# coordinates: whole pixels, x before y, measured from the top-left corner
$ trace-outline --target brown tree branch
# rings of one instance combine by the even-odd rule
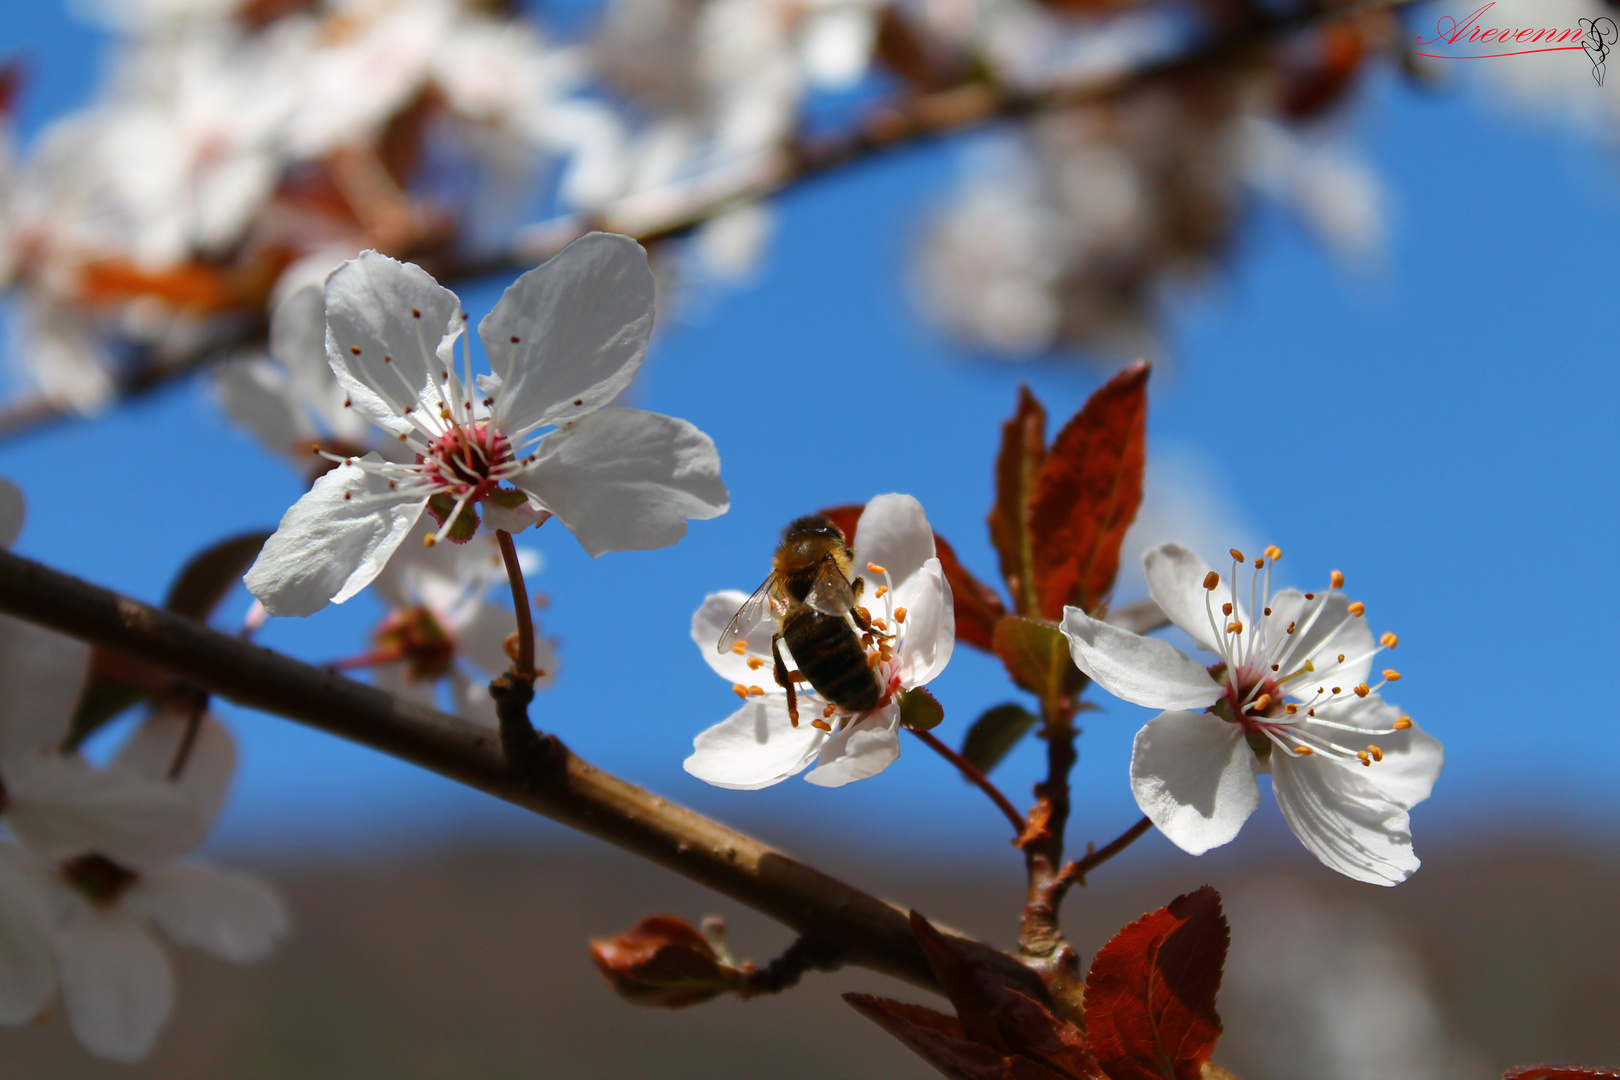
[[[0,611],[133,657],[244,706],[278,714],[400,758],[611,843],[682,874],[759,911],[823,945],[844,963],[869,968],[929,989],[938,988],[912,932],[906,910],[862,892],[760,842],[591,766],[551,737],[547,750],[556,767],[541,772],[537,783],[527,784],[509,768],[496,732],[422,706],[115,593],[8,552],[0,551]],[[1013,957],[964,937],[964,943],[976,956],[1039,991],[1039,979]]]
[[[567,216],[523,230],[509,250],[471,259],[446,251],[402,252],[446,283],[525,270],[551,257],[578,236],[595,229],[625,233],[647,245],[683,236],[726,210],[776,195],[812,180],[899,150],[1000,122],[1123,97],[1160,81],[1238,62],[1266,44],[1320,21],[1409,6],[1418,0],[1349,0],[1303,4],[1285,13],[1261,15],[1182,54],[1126,71],[1061,82],[1036,90],[1020,90],[977,81],[931,93],[905,97],[877,108],[845,132],[797,142],[777,154],[721,171],[699,183],[633,195],[596,214]],[[150,354],[120,380],[116,401],[136,398],[264,340],[265,323],[259,315],[191,355]],[[0,407],[0,440],[75,415],[71,408],[34,396]]]

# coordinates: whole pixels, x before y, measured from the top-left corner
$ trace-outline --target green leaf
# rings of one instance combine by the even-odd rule
[[[164,605],[168,610],[198,621],[207,620],[229,589],[238,582],[257,557],[260,550],[271,534],[265,530],[235,536],[215,544],[196,555],[185,565],[170,587]]]
[[[1004,619],[997,625],[994,637],[995,650],[1015,683],[1038,697],[1044,705],[1054,705],[1060,698],[1075,694],[1085,683],[1085,677],[1072,663],[1067,639],[1054,623],[1013,616]]]
[[[1022,706],[1014,702],[990,708],[976,720],[968,731],[962,747],[962,756],[987,775],[1037,722],[1037,718]]]
[[[924,688],[918,687],[900,692],[897,698],[901,716],[900,722],[904,727],[918,731],[927,731],[937,726],[943,719],[944,715],[942,707],[934,697]]]

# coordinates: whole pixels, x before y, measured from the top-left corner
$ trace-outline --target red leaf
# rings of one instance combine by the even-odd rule
[[[1064,1076],[1085,1080],[1099,1080],[1102,1076],[1084,1034],[1058,1017],[1008,977],[971,958],[918,913],[911,912],[912,929],[936,978],[953,1004],[967,1038],[1003,1053],[1031,1058]]]
[[[893,1035],[940,1072],[957,1080],[1004,1080],[1005,1057],[991,1048],[969,1041],[956,1019],[923,1007],[860,993],[845,993],[844,1000]]]
[[[1086,1022],[1092,1050],[1111,1080],[1199,1080],[1202,1066],[1209,1058],[1222,1029],[1214,1007],[1228,943],[1228,932],[1217,891],[1207,885],[1130,924],[1105,945],[1094,960],[1086,982]]]
[[[1025,386],[1020,388],[1017,412],[1003,426],[1002,441],[995,468],[996,497],[989,516],[991,539],[998,552],[1001,572],[1012,597],[1015,610],[1028,616],[1035,613],[1038,600],[1029,526],[1032,502],[1045,459],[1045,410]]]
[[[1146,382],[1150,368],[1144,360],[1129,366],[1100,388],[1057,436],[1043,466],[1030,508],[1029,529],[1039,614],[1053,620],[1061,619],[1065,604],[1092,611],[1111,588],[1117,571],[1120,545],[1140,503],[1145,455]]]
[[[993,588],[976,577],[961,564],[950,545],[936,533],[935,537],[936,553],[941,562],[944,575],[952,590],[956,627],[956,640],[992,652],[995,627],[1007,613],[1002,601]]]
[[[590,941],[592,958],[618,994],[637,1004],[665,1008],[679,1008],[703,1002],[740,985],[740,973],[723,962],[713,947],[696,928],[674,916],[654,915],[644,918],[624,934]]]
[[[994,590],[970,573],[961,563],[950,544],[935,532],[936,554],[953,595],[957,640],[991,652],[994,626],[1006,613],[1004,605]],[[856,526],[865,506],[849,504],[821,510],[821,514],[834,522],[845,535],[852,547],[855,543]]]
[[[1503,1080],[1612,1080],[1620,1077],[1620,1069],[1576,1064],[1550,1065],[1542,1064],[1509,1068],[1503,1075]]]

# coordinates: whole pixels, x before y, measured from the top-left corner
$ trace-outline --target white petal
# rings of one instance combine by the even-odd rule
[[[16,768],[40,754],[54,752],[68,734],[70,721],[87,675],[90,648],[82,642],[8,616],[0,616],[0,715],[0,781],[8,781]]]
[[[1260,790],[1256,778],[1257,760],[1237,724],[1229,724],[1208,713],[1166,711],[1143,727],[1135,738],[1130,769],[1132,789],[1140,808],[1175,845],[1196,856],[1231,841],[1260,803]]]
[[[489,679],[493,679],[511,666],[512,662],[505,651],[504,644],[507,637],[517,630],[515,613],[509,608],[485,601],[480,601],[468,622],[456,632],[456,650],[460,656]],[[539,655],[542,642],[536,641],[536,666],[549,672]]]
[[[490,730],[498,730],[499,722],[493,700],[488,691],[488,680],[469,678],[461,669],[453,669],[450,675],[454,707],[457,716]],[[540,663],[538,643],[536,663],[550,674],[554,669],[545,667]],[[549,679],[537,681],[537,687],[549,683]]]
[[[305,459],[318,433],[284,372],[271,362],[261,357],[246,357],[226,363],[217,373],[215,385],[216,398],[230,419],[253,435],[268,450],[277,455],[286,456],[301,452]]]
[[[352,442],[365,438],[366,424],[361,415],[343,405],[345,394],[338,384],[327,357],[325,303],[321,285],[309,283],[279,303],[272,317],[269,340],[269,351],[285,368],[291,387],[303,409],[312,410],[325,421],[334,436]]]
[[[0,1024],[15,1025],[29,1022],[44,1008],[56,986],[55,970],[50,947],[53,932],[41,869],[30,861],[23,849],[14,844],[0,843]]]
[[[1428,798],[1443,766],[1444,756],[1440,741],[1416,726],[1386,734],[1369,735],[1358,738],[1355,734],[1315,724],[1307,717],[1298,726],[1328,740],[1361,751],[1369,741],[1383,751],[1383,760],[1363,768],[1361,777],[1403,808],[1409,809]],[[1371,730],[1387,732],[1403,714],[1399,709],[1385,702],[1376,694],[1364,699],[1352,698],[1343,704],[1315,709],[1320,718]]]
[[[452,348],[463,329],[460,300],[417,265],[400,262],[371,250],[333,270],[325,286],[326,348],[329,364],[356,409],[381,427],[396,434],[414,430],[404,416],[407,409],[437,402],[436,378],[442,369],[439,357]]]
[[[286,907],[278,893],[257,878],[200,864],[179,864],[140,878],[121,900],[130,912],[149,918],[176,943],[196,948],[216,958],[238,963],[256,962],[268,956],[291,927]]]
[[[1155,638],[1138,635],[1092,618],[1079,608],[1065,607],[1061,629],[1069,639],[1071,656],[1078,667],[1112,695],[1149,708],[1175,709],[1208,707],[1220,698],[1222,690],[1205,668],[1168,643]]]
[[[892,703],[828,738],[820,749],[817,767],[804,777],[807,782],[825,787],[837,787],[881,773],[901,755],[898,731],[899,708]]]
[[[406,702],[432,709],[438,708],[438,679],[418,679],[413,676],[405,661],[378,664],[371,669],[371,680],[373,686]]]
[[[897,589],[936,554],[933,534],[924,510],[916,499],[909,495],[889,494],[874,497],[866,506],[856,526],[856,573],[871,577],[864,569],[867,561],[883,566]],[[882,582],[869,580],[868,590]]]
[[[389,490],[387,479],[353,465],[342,465],[325,474],[288,511],[244,578],[248,590],[260,600],[269,614],[279,616],[310,615],[332,602],[343,602],[370,584],[419,518],[427,502],[423,495]],[[367,454],[364,461],[381,463],[377,454]]]
[[[865,73],[873,44],[876,26],[871,10],[863,6],[850,5],[822,10],[812,15],[804,29],[803,52],[807,75],[816,83],[836,90],[853,86]]]
[[[1398,884],[1412,875],[1421,865],[1413,851],[1408,812],[1375,787],[1359,765],[1282,753],[1280,749],[1272,755],[1273,792],[1293,833],[1325,865],[1358,881],[1388,886]]]
[[[17,538],[23,525],[26,511],[24,498],[19,488],[8,480],[0,477],[0,549],[9,549]]]
[[[207,833],[190,798],[175,785],[151,781],[119,769],[98,770],[74,755],[39,760],[21,776],[7,779],[8,806],[4,817],[19,840],[41,857],[56,860],[97,852],[136,870],[164,865],[201,842]]]
[[[721,654],[716,647],[722,633],[750,596],[736,589],[708,594],[700,608],[694,613],[691,626],[691,636],[708,666],[729,683],[760,686],[768,693],[784,693],[774,680],[771,641],[776,631],[776,622],[766,617],[745,638],[747,653],[742,655],[729,651]],[[759,667],[749,667],[749,658],[765,661]]]
[[[526,502],[514,507],[503,506],[490,499],[484,499],[479,503],[483,526],[488,529],[503,531],[514,534],[519,533],[542,520],[544,512]]]
[[[501,379],[501,391],[495,407],[497,428],[511,435],[545,424],[560,425],[607,405],[634,378],[646,349],[653,321],[654,283],[643,248],[626,236],[594,232],[574,241],[554,258],[517,279],[478,328],[494,373]]]
[[[827,735],[804,719],[795,729],[788,718],[785,695],[752,698],[725,720],[708,729],[694,739],[694,752],[682,764],[688,773],[717,787],[750,790],[771,786],[801,771],[810,764]]]
[[[97,910],[75,899],[55,942],[65,1010],[74,1035],[94,1055],[130,1064],[146,1056],[173,1010],[174,988],[172,971],[162,950],[133,916],[118,906]]]
[[[234,739],[227,728],[214,716],[205,714],[201,719],[179,775],[173,782],[192,800],[200,828],[206,832],[211,830],[223,805],[236,769],[237,751]],[[126,771],[149,781],[168,782],[170,770],[189,729],[189,718],[180,711],[162,709],[149,716],[129,738],[113,760],[112,767]]]
[[[1309,699],[1318,687],[1340,686],[1346,694],[1357,684],[1366,681],[1371,668],[1375,644],[1366,619],[1349,614],[1349,601],[1345,594],[1335,590],[1306,601],[1296,590],[1284,590],[1273,598],[1271,623],[1281,623],[1274,629],[1268,624],[1268,651],[1275,649],[1272,634],[1282,634],[1286,639],[1283,648],[1272,655],[1284,674],[1295,670],[1309,659],[1316,670],[1289,684],[1289,694]],[[1299,625],[1294,635],[1286,635],[1287,622],[1282,621],[1284,615]],[[1337,659],[1341,654],[1347,658],[1342,664]]]
[[[920,570],[910,576],[903,586],[896,588],[896,605],[906,609],[902,645],[899,657],[901,682],[907,688],[924,685],[939,675],[949,662],[954,649],[954,607],[950,588],[938,559],[930,558]]]
[[[720,461],[711,438],[686,421],[635,409],[611,408],[580,418],[548,436],[540,446],[540,459],[512,482],[540,501],[570,529],[593,557],[611,551],[651,549],[671,545],[686,534],[686,519],[710,519],[729,509],[728,493],[719,476]]]
[[[1194,638],[1203,649],[1218,653],[1216,631],[1211,627],[1210,610],[1216,612],[1217,621],[1223,604],[1232,601],[1231,584],[1224,574],[1212,594],[1202,586],[1210,569],[1197,554],[1175,543],[1165,543],[1149,550],[1143,555],[1143,568],[1150,595],[1171,621]]]

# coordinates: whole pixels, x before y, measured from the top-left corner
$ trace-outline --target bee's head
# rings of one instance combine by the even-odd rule
[[[844,534],[834,522],[824,515],[813,514],[797,518],[784,529],[778,553],[779,566],[784,569],[808,566],[818,562],[830,552],[847,557],[848,546]]]

